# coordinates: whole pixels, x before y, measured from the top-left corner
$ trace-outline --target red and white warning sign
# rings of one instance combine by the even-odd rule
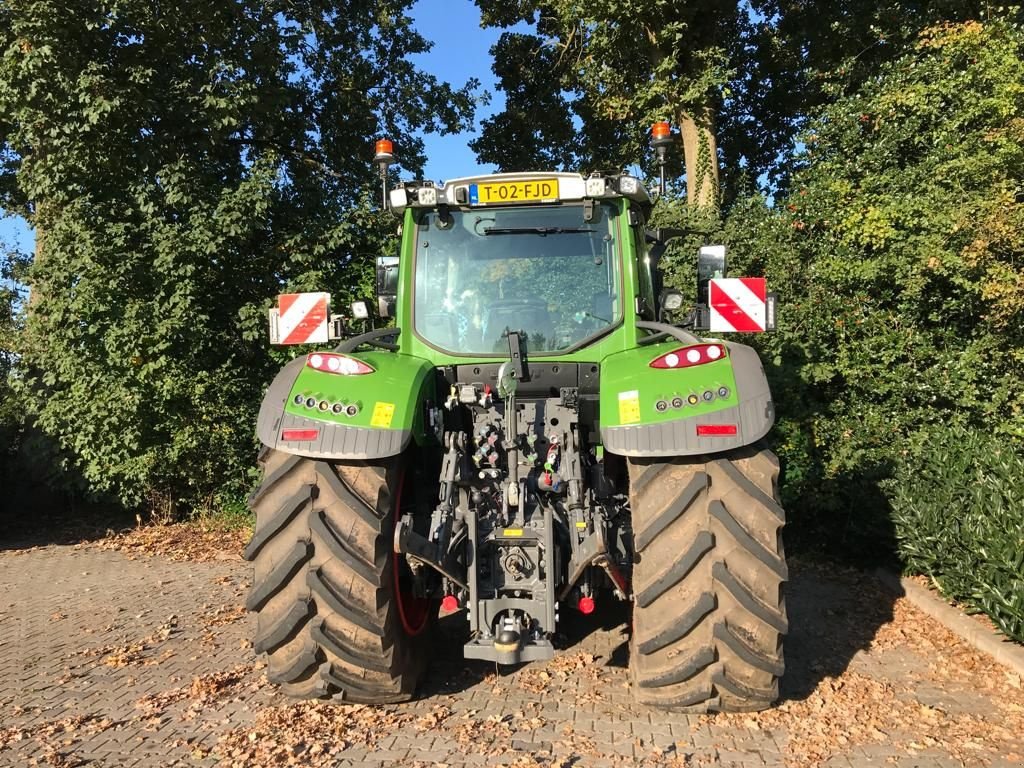
[[[305,293],[283,294],[278,297],[278,308],[271,310],[271,342],[284,345],[318,343],[326,343],[329,339],[329,312],[328,308],[330,297],[328,293]]]
[[[766,278],[719,278],[709,280],[710,325],[709,330],[713,332],[763,332],[768,328],[767,291]]]

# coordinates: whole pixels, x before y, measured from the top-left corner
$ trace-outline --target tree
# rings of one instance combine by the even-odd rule
[[[669,119],[681,128],[689,199],[706,205],[717,183],[726,207],[755,186],[777,195],[784,192],[793,171],[794,142],[809,116],[831,100],[853,93],[885,63],[903,54],[923,28],[940,22],[984,18],[988,8],[960,0],[926,3],[909,0],[879,3],[862,1],[781,3],[777,1],[672,3],[649,0],[581,5],[560,0],[522,0],[512,3],[478,0],[487,24],[504,28],[523,21],[534,25],[536,34],[505,32],[492,50],[500,87],[508,96],[505,110],[483,124],[483,136],[473,145],[481,159],[512,171],[543,163],[596,168],[627,165],[649,157],[646,129],[654,119]]]
[[[17,281],[23,274],[27,265],[25,256],[4,242],[0,240],[0,430],[5,426],[17,423],[19,416],[16,403],[12,392],[12,379],[18,355],[18,339],[22,324],[19,308],[24,298],[21,292]],[[0,440],[0,452],[6,448]]]
[[[937,24],[922,31],[903,55],[882,65],[853,92],[828,105],[808,127],[806,149],[775,231],[789,233],[763,257],[787,298],[780,316],[785,331],[769,342],[789,382],[780,400],[787,471],[795,467],[799,517],[815,523],[807,527],[849,551],[866,541],[877,552],[879,529],[893,532],[900,557],[909,568],[928,574],[947,594],[989,614],[1009,635],[1019,638],[1024,630],[1021,555],[1024,515],[1020,491],[1024,477],[1024,399],[1019,382],[1024,363],[1024,200],[1019,191],[1024,172],[1024,30],[1014,9],[1005,18]]]
[[[551,87],[550,74],[557,64],[555,52],[536,36],[517,33],[504,33],[492,51],[494,59],[493,69],[499,84],[506,94],[506,105],[502,112],[482,122],[482,136],[469,144],[483,161],[497,165],[501,170],[512,170],[566,168],[574,164],[578,149],[570,104],[559,90]],[[518,140],[508,141],[514,135]]]
[[[485,23],[504,27],[523,20],[536,21],[538,36],[503,35],[494,51],[501,85],[511,94],[507,111],[487,124],[484,138],[475,145],[484,161],[504,160],[491,150],[512,141],[530,146],[530,133],[541,140],[553,134],[550,119],[568,125],[566,105],[582,125],[584,156],[592,167],[630,164],[646,154],[646,127],[656,120],[669,119],[681,129],[688,199],[695,207],[712,208],[718,203],[718,159],[716,120],[723,101],[722,87],[730,80],[730,51],[747,20],[734,2],[673,3],[632,0],[579,4],[563,0],[543,0],[513,4],[478,0]],[[531,105],[553,104],[555,109],[521,114],[525,95]],[[522,94],[520,83],[530,83]]]
[[[808,126],[791,193],[772,210],[761,201],[739,201],[729,213],[723,233],[739,274],[764,274],[780,297],[779,332],[758,337],[780,414],[775,443],[786,468],[785,498],[799,526],[816,543],[840,540],[853,549],[857,531],[874,536],[879,524],[888,525],[886,490],[894,473],[932,445],[950,445],[949,435],[972,431],[995,436],[1018,452],[1024,436],[1024,405],[1018,375],[1024,364],[1024,270],[1024,208],[1017,191],[1024,172],[1024,36],[1012,19],[937,25],[922,32],[904,55],[884,64],[854,92],[823,108]],[[919,462],[930,467],[942,463],[937,453]]]
[[[823,366],[818,375],[841,384],[844,395],[833,403],[833,429],[849,429],[855,420],[862,438],[842,444],[836,434],[837,456],[867,448],[887,450],[890,440],[925,425],[958,420],[1019,438],[1024,437],[1024,405],[1016,378],[1024,362],[1024,269],[1024,206],[1019,195],[1019,181],[1024,175],[1024,38],[1016,25],[1002,21],[937,25],[922,32],[912,50],[888,65],[854,94],[827,107],[806,136],[805,168],[794,178],[800,188],[788,199],[786,215],[826,305],[811,310],[833,326],[810,356]]]
[[[745,157],[754,172],[769,174],[774,191],[784,190],[793,170],[793,142],[806,127],[807,120],[832,101],[853,95],[861,86],[876,76],[881,66],[907,54],[923,30],[940,23],[982,20],[995,10],[988,6],[964,0],[941,0],[932,3],[915,0],[843,0],[839,2],[750,0],[750,21],[734,71],[735,75],[728,86],[732,94],[722,113],[722,129],[731,154]]]
[[[253,424],[262,391],[281,359],[267,352],[265,310],[281,289],[330,288],[338,305],[365,294],[373,255],[380,251],[388,225],[372,206],[380,191],[370,159],[375,134],[394,137],[407,167],[418,169],[423,157],[416,130],[454,131],[466,126],[472,114],[474,82],[457,90],[416,69],[408,58],[429,48],[405,14],[412,0],[207,3],[189,0],[158,4],[129,0],[70,15],[53,0],[14,0],[1,8],[0,107],[4,169],[1,205],[31,218],[41,249],[29,274],[33,296],[24,337],[23,376],[40,427],[57,438],[95,490],[113,493],[126,504],[148,501],[155,506],[197,508],[246,487],[255,449]]]

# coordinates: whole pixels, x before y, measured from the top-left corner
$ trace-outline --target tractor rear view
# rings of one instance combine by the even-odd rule
[[[470,632],[463,655],[507,665],[550,659],[560,618],[569,610],[589,614],[612,600],[632,602],[631,674],[636,697],[649,705],[699,712],[763,709],[777,699],[787,621],[782,587],[788,575],[780,536],[785,517],[777,499],[778,461],[762,442],[775,420],[772,399],[758,356],[749,346],[697,334],[717,329],[764,330],[773,324],[773,305],[762,280],[726,279],[723,247],[700,249],[696,305],[685,308],[679,292],[659,289],[658,260],[671,234],[647,229],[653,199],[638,179],[628,175],[525,173],[461,178],[443,184],[407,182],[387,191],[386,204],[401,222],[400,255],[377,260],[378,311],[396,325],[341,339],[333,349],[308,353],[285,366],[267,391],[258,422],[264,480],[251,499],[257,527],[245,554],[256,570],[247,608],[257,613],[256,651],[268,655],[268,677],[291,695],[368,703],[400,702],[413,696],[429,656],[428,638],[439,608],[464,611]],[[329,315],[325,295],[286,295],[272,314],[272,334],[278,341],[322,341],[345,336],[345,318]],[[390,142],[377,142],[382,174],[391,158]]]

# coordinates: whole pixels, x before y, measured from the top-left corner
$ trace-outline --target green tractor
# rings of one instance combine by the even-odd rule
[[[378,310],[396,323],[341,340],[333,350],[307,353],[285,366],[268,389],[258,421],[264,479],[251,498],[257,529],[244,554],[256,570],[247,608],[258,615],[254,649],[268,656],[268,677],[290,695],[375,704],[411,699],[429,658],[429,631],[439,613],[464,612],[469,631],[464,656],[509,665],[552,658],[560,620],[569,610],[590,614],[604,601],[631,602],[630,679],[640,703],[695,712],[761,710],[777,699],[787,621],[783,590],[787,574],[781,535],[785,515],[778,501],[778,460],[762,441],[774,422],[774,406],[761,364],[752,348],[695,332],[771,327],[773,304],[754,281],[724,281],[724,248],[701,248],[696,307],[684,310],[681,293],[660,289],[657,262],[670,234],[646,228],[653,200],[639,179],[625,174],[516,173],[455,179],[440,186],[421,180],[386,189],[385,204],[400,219],[401,255],[377,260]],[[291,294],[272,313],[271,336],[284,343],[344,337],[345,319],[328,314],[325,294]],[[376,145],[383,178],[392,158],[390,141]]]

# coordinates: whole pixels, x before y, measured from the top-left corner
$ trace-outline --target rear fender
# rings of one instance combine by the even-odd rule
[[[268,389],[261,407],[257,425],[258,437],[263,444],[282,452],[327,459],[375,459],[401,454],[413,439],[421,443],[431,438],[424,426],[427,402],[434,400],[433,366],[425,359],[389,352],[367,352],[347,355],[368,364],[374,372],[358,375],[344,375],[319,371],[307,366],[307,354],[292,361],[281,370]]]
[[[775,414],[771,394],[759,357],[751,347],[731,342],[720,342],[728,351],[720,360],[686,368],[658,369],[650,367],[650,361],[681,347],[676,340],[625,351],[608,357],[601,363],[600,419],[602,439],[606,450],[623,456],[640,457],[660,457],[714,453],[754,443],[766,435],[774,423]]]

